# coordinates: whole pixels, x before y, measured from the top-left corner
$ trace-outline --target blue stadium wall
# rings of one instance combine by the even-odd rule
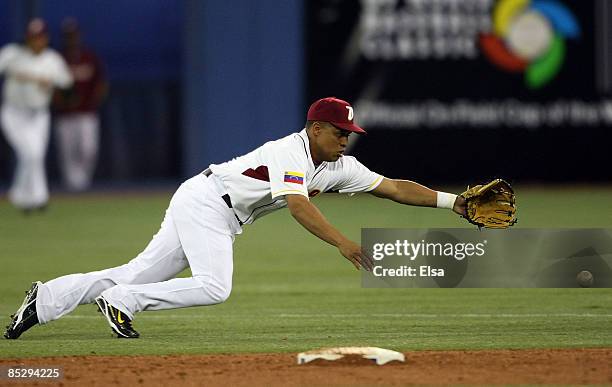
[[[52,37],[51,44],[56,48],[59,43],[59,27],[63,17],[72,16],[79,20],[85,40],[104,60],[110,83],[110,94],[102,109],[102,131],[100,160],[96,174],[99,180],[137,180],[167,178],[176,179],[192,175],[213,162],[220,162],[248,151],[262,142],[299,130],[303,124],[304,109],[303,70],[303,5],[301,0],[287,1],[265,0],[200,1],[134,0],[121,2],[68,0],[5,0],[0,3],[0,45],[21,40],[23,28],[30,17],[40,16],[47,20]],[[0,139],[0,185],[5,185],[12,174],[14,158],[4,139]],[[54,138],[52,137],[47,165],[53,181],[58,177]]]
[[[301,129],[304,123],[303,59],[302,16],[301,1],[263,0],[205,1],[193,0],[186,3],[188,8],[185,19],[184,98],[184,131],[185,172],[190,175],[212,162],[221,162],[251,150],[254,146]]]

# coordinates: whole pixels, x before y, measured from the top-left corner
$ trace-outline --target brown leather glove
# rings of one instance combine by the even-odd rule
[[[517,223],[516,212],[515,195],[511,185],[502,179],[496,179],[484,185],[478,185],[468,189],[460,195],[466,200],[466,214],[465,218],[471,223],[479,227],[492,228],[507,228]]]

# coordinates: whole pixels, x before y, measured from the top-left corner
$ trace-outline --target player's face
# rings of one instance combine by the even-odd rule
[[[80,40],[80,34],[77,32],[67,32],[63,34],[63,39],[64,47],[67,49],[77,49],[80,45],[81,41]]]
[[[43,51],[48,45],[48,37],[45,35],[40,35],[29,38],[27,41],[27,43],[30,48],[33,52],[37,54]]]
[[[325,161],[336,161],[343,155],[347,145],[349,136],[351,132],[335,127],[330,124],[326,123],[321,125],[320,129],[315,137],[314,146],[312,150],[313,158],[316,158],[318,162]]]

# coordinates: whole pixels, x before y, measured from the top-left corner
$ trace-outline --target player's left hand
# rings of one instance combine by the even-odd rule
[[[511,185],[502,179],[497,178],[486,184],[479,185],[469,188],[459,196],[465,199],[466,213],[465,218],[471,223],[479,227],[500,229],[504,229],[513,225],[517,222],[516,211],[516,199],[514,191]]]
[[[462,216],[465,216],[467,211],[466,204],[466,199],[461,196],[457,196],[453,207],[453,211],[458,214]]]

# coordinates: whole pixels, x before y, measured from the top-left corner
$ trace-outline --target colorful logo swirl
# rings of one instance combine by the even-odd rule
[[[480,35],[480,46],[488,60],[503,70],[510,72],[524,72],[526,86],[531,89],[537,89],[547,84],[557,75],[563,64],[566,53],[565,39],[577,39],[580,35],[580,28],[575,17],[567,7],[555,0],[500,0],[496,5],[493,12],[493,33]]]

